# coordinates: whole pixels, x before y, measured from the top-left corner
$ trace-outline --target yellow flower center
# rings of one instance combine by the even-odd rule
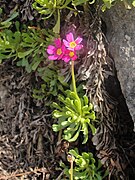
[[[71,58],[74,56],[74,52],[70,52],[69,55]]]
[[[61,55],[62,53],[62,51],[60,47],[59,49],[57,49],[56,53],[57,55]]]
[[[74,42],[70,42],[69,46],[70,44],[70,48],[75,48],[77,44],[73,41]]]

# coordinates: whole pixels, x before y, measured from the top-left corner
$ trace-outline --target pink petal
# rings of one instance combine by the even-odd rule
[[[78,44],[82,42],[82,38],[78,37],[75,41],[76,44]]]
[[[63,52],[58,58],[58,60],[62,59],[63,55]]]
[[[62,53],[65,53],[67,49],[66,48],[64,44],[61,46]]]
[[[67,58],[67,59],[64,60],[64,62],[69,62],[71,60]]]
[[[61,39],[59,37],[58,39],[55,39],[55,42],[54,40],[56,47],[61,47]]]
[[[64,39],[63,42],[66,47],[69,47],[69,42]]]
[[[70,33],[66,35],[66,40],[67,38],[68,42],[70,42],[74,41],[74,38],[72,33]]]
[[[75,48],[72,48],[68,47],[68,50],[73,51],[74,51]]]
[[[59,57],[55,55],[51,55],[53,56],[48,56],[48,59],[51,60],[55,60]]]
[[[63,60],[66,62],[69,62],[70,61],[70,57],[68,56],[63,56],[62,59]]]
[[[77,55],[75,55],[70,59],[75,60],[78,58]]]
[[[56,48],[54,46],[50,45],[49,45],[47,49],[47,53],[49,54],[53,54]]]
[[[83,48],[83,45],[77,45],[75,48],[75,50],[79,50]]]

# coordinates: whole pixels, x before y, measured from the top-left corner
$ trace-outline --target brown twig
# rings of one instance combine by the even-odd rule
[[[41,173],[50,173],[44,168],[41,168],[37,169],[32,170],[34,171],[29,171],[21,173],[8,175],[9,176],[5,175],[0,175],[0,180],[9,180],[11,178],[16,177],[20,177],[26,175],[32,174],[33,173],[37,174],[38,172]]]

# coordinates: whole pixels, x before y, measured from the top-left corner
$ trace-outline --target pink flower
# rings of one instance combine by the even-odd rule
[[[62,60],[66,61],[64,62],[69,62],[71,60],[76,60],[77,58],[76,52],[75,51],[67,50],[66,50],[65,54],[62,58]]]
[[[80,44],[82,42],[82,38],[81,37],[77,37],[77,38],[75,41],[73,35],[74,34],[70,33],[66,35],[66,38],[67,40],[64,39],[63,42],[66,47],[70,50],[72,51],[76,50],[80,50],[83,46],[84,45]]]
[[[59,38],[54,41],[55,45],[56,46],[50,45],[48,46],[47,51],[47,52],[50,56],[47,57],[51,60],[58,60],[62,59],[63,56],[65,52],[66,48],[61,42],[61,39]]]

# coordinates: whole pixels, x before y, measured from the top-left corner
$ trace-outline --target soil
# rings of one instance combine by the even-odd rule
[[[36,81],[33,74],[29,74],[25,73],[23,69],[15,66],[9,62],[4,62],[0,67],[0,98],[1,96],[0,105],[0,175],[0,179],[16,179],[15,177],[29,179],[31,176],[33,179],[37,179],[40,177],[47,177],[44,179],[50,179],[50,177],[57,177],[57,174],[59,174],[59,170],[56,171],[57,161],[55,156],[55,152],[56,148],[57,138],[51,127],[53,122],[50,114],[48,114],[48,110],[45,109],[42,102],[35,101],[32,96],[32,92]]]

